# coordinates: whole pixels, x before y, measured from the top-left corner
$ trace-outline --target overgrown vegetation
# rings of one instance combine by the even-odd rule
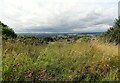
[[[118,52],[117,46],[109,45],[96,41],[90,42],[76,42],[72,43],[64,42],[49,42],[49,44],[40,44],[36,46],[37,45],[24,44],[19,41],[15,40],[5,40],[3,43],[3,80],[5,81],[9,80],[10,81],[37,81],[35,82],[42,81],[90,81],[116,81],[120,80],[120,64],[119,66],[120,61],[118,57],[117,50]]]
[[[81,82],[86,81],[90,82],[107,81],[120,81],[120,59],[118,53],[118,45],[119,41],[118,37],[119,31],[118,29],[120,28],[119,24],[119,20],[116,20],[116,23],[113,28],[104,33],[101,38],[108,42],[116,42],[116,45],[103,42],[102,42],[98,39],[93,38],[89,36],[66,36],[54,37],[56,36],[48,37],[36,37],[24,36],[12,37],[12,35],[6,35],[7,33],[4,35],[8,38],[3,38],[3,47],[2,58],[3,56],[2,63],[2,80],[3,82],[10,81],[8,82],[19,81],[28,81],[37,82],[37,83],[41,81],[77,81]],[[2,27],[7,27],[7,29],[9,29],[6,25],[4,26],[2,23]],[[10,29],[9,31],[15,32],[14,31]]]

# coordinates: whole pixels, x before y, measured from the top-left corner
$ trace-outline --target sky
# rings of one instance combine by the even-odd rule
[[[118,16],[118,1],[120,0],[0,0],[0,21],[6,24],[16,32],[18,33],[23,32],[43,33],[47,33],[56,32],[54,33],[63,32],[103,32],[107,30],[110,27],[114,25],[114,21]]]

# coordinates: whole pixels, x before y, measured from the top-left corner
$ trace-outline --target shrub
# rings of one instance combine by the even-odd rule
[[[13,29],[10,28],[6,25],[0,22],[0,27],[3,38],[9,37],[14,38],[18,37],[17,36],[13,30]]]
[[[112,42],[113,42],[117,44],[119,44],[120,42],[120,36],[119,38],[120,34],[120,17],[117,17],[119,18],[115,20],[115,22],[114,26],[110,28],[107,32],[103,33],[103,35],[102,36],[105,41],[109,43]]]

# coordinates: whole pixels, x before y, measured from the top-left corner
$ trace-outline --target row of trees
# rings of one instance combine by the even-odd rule
[[[109,43],[113,42],[117,44],[119,44],[120,42],[120,17],[117,17],[119,18],[115,20],[115,22],[114,26],[110,28],[107,32],[103,33],[102,37],[105,41]]]

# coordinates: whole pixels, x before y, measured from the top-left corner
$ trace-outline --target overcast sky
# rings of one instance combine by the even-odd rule
[[[106,31],[109,27],[113,25],[115,17],[116,19],[118,15],[118,1],[120,0],[0,0],[0,21],[1,21],[9,26],[9,27],[14,29],[16,33],[17,32],[97,32]]]

